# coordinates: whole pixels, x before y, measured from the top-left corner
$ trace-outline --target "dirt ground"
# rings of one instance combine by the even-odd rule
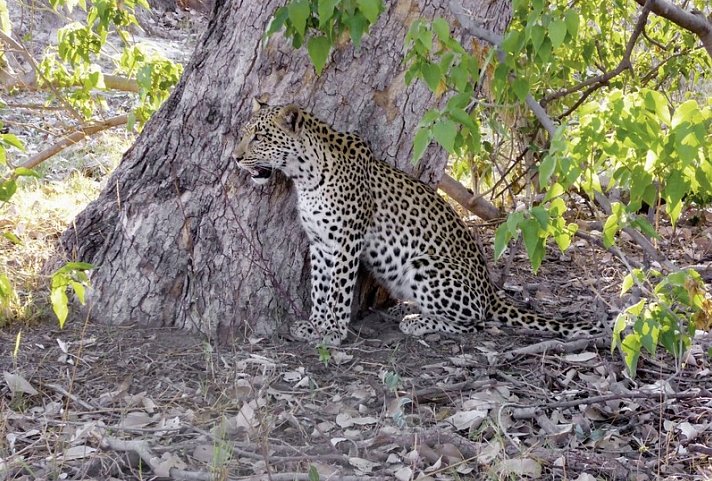
[[[527,479],[570,480],[712,480],[712,374],[709,353],[712,336],[701,332],[679,366],[668,355],[642,359],[635,380],[626,374],[619,352],[610,353],[610,339],[595,336],[562,341],[495,326],[475,335],[456,337],[433,335],[420,339],[402,336],[395,323],[383,321],[375,314],[352,326],[354,332],[341,348],[321,353],[311,346],[270,338],[229,345],[213,343],[183,332],[127,325],[110,326],[74,319],[61,331],[52,320],[29,327],[13,324],[0,330],[0,481],[13,480],[351,480],[504,480]],[[564,256],[550,249],[538,277],[532,277],[521,249],[497,266],[495,275],[518,299],[529,299],[538,310],[587,319],[611,318],[632,300],[618,295],[625,268],[612,254],[579,239]],[[693,266],[712,279],[712,213],[703,211],[676,229],[664,228],[659,248],[680,267]],[[642,260],[623,238],[622,247],[630,258]],[[27,134],[29,152],[42,142]]]
[[[710,334],[700,334],[681,366],[666,356],[642,359],[635,380],[626,375],[619,353],[610,354],[610,339],[592,337],[562,341],[544,338],[540,334],[493,327],[475,335],[454,338],[435,334],[418,340],[400,334],[395,323],[383,321],[375,314],[353,325],[354,332],[343,347],[321,354],[312,346],[275,339],[251,339],[242,345],[216,345],[175,330],[94,324],[75,320],[63,331],[50,324],[24,330],[16,359],[12,355],[17,329],[0,330],[0,368],[6,378],[0,384],[0,480],[144,480],[148,479],[205,480],[249,479],[254,480],[460,480],[501,479],[604,480],[712,480],[712,373],[707,349],[712,345]],[[537,278],[528,276],[524,255],[513,255],[507,284],[524,286],[523,292],[534,292],[536,307],[586,317],[588,313],[620,309],[618,292],[622,267],[610,255],[581,243],[562,257],[551,250]]]

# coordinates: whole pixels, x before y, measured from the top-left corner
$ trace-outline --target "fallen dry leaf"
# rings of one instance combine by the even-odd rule
[[[34,388],[32,386],[25,378],[20,375],[10,373],[4,370],[3,375],[4,379],[8,387],[13,394],[21,393],[28,394],[32,396],[37,395],[38,391]]]

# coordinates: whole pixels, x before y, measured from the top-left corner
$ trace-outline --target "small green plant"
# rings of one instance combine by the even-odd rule
[[[94,265],[83,262],[68,262],[54,273],[51,277],[51,291],[50,298],[53,310],[58,319],[60,327],[64,326],[68,313],[68,304],[67,289],[71,288],[79,301],[83,306],[85,303],[85,290],[90,284],[86,271],[93,269]]]
[[[322,72],[332,48],[340,42],[345,33],[348,33],[356,49],[360,48],[361,40],[363,36],[376,21],[384,8],[383,0],[292,0],[286,5],[277,9],[266,33],[266,38],[283,29],[286,37],[291,39],[294,48],[299,48],[306,43],[307,52],[318,74]]]
[[[328,346],[322,343],[317,345],[316,349],[319,357],[319,361],[323,363],[325,367],[327,367],[332,358],[331,352]]]
[[[309,481],[320,481],[320,476],[317,469],[315,465],[310,465],[308,473],[308,477]]]
[[[695,329],[709,330],[712,326],[712,301],[699,274],[691,269],[683,270],[663,276],[660,272],[652,270],[645,272],[640,269],[635,269],[623,279],[622,295],[629,291],[633,285],[652,286],[652,294],[649,299],[643,299],[628,308],[617,317],[614,326],[611,350],[619,349],[623,356],[627,369],[631,376],[635,376],[639,359],[643,348],[650,355],[655,355],[658,345],[662,345],[664,349],[675,357],[678,361],[690,345]],[[632,328],[626,335],[625,331],[628,327]]]

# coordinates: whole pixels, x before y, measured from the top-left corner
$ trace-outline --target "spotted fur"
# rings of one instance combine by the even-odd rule
[[[433,189],[374,157],[368,146],[356,134],[339,132],[294,105],[258,109],[247,124],[234,154],[239,166],[247,170],[258,183],[267,182],[274,168],[280,170],[293,180],[298,192],[298,207],[302,222],[310,241],[313,310],[309,320],[295,323],[291,333],[300,339],[319,340],[336,346],[346,337],[358,265],[362,262],[395,297],[414,303],[418,311],[404,316],[400,322],[400,329],[407,334],[420,335],[433,332],[464,333],[476,331],[486,321],[498,321],[508,325],[550,331],[566,336],[582,331],[570,321],[549,319],[516,306],[499,294],[490,279],[484,257],[478,244],[458,215]]]

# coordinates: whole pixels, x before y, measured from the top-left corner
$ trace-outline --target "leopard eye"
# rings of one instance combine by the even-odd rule
[[[255,133],[253,136],[252,140],[256,142],[259,142],[265,139],[265,137],[264,135],[259,133]]]

